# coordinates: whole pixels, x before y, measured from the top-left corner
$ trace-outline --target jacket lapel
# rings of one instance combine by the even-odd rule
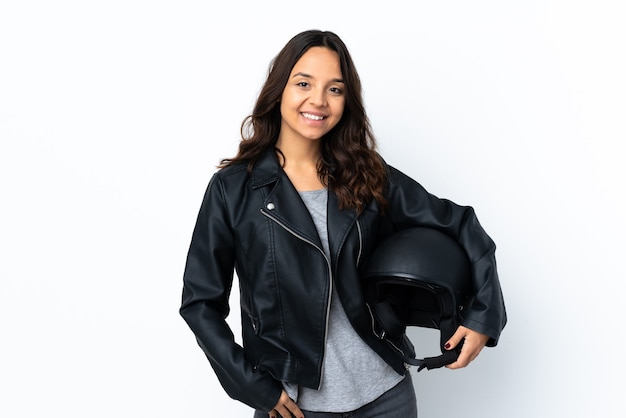
[[[268,150],[256,163],[252,172],[252,189],[262,188],[268,190],[264,196],[263,205],[260,210],[290,232],[313,243],[321,249],[323,249],[317,230],[309,212],[296,189],[280,166],[277,159],[272,151]]]
[[[252,172],[252,188],[256,189],[268,187],[269,191],[264,197],[261,211],[279,223],[288,230],[312,242],[320,248],[322,248],[321,242],[315,226],[308,210],[291,182],[280,166],[274,153],[269,149],[256,163]],[[329,190],[328,194],[327,215],[327,222],[329,245],[332,259],[336,262],[340,250],[349,232],[354,225],[357,218],[356,210],[340,210],[337,196]]]
[[[340,210],[338,200],[335,194],[329,191],[328,196],[328,207],[327,211],[328,221],[327,219],[328,228],[329,246],[334,263],[335,265],[340,250],[349,232],[356,222],[357,216],[357,212],[354,210]]]

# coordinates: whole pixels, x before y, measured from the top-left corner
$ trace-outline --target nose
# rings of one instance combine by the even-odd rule
[[[326,106],[327,102],[326,91],[324,88],[315,88],[311,90],[310,100],[309,98],[310,104],[311,104],[315,106],[322,107]]]

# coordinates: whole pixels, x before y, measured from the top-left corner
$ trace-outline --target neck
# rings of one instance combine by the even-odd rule
[[[279,139],[276,143],[276,148],[280,150],[279,157],[283,166],[301,166],[312,165],[316,167],[320,158],[321,153],[320,149],[320,145],[318,141],[307,141],[304,143],[294,144],[293,142],[283,141]]]
[[[315,141],[308,141],[307,146],[295,146],[291,143],[286,143],[279,140],[276,144],[276,148],[280,150],[278,157],[283,169],[291,181],[294,186],[298,191],[315,190],[325,187],[320,180],[317,170],[317,166],[320,156],[320,151],[319,142]]]

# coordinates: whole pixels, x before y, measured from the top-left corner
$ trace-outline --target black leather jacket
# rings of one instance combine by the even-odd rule
[[[372,329],[372,319],[364,300],[359,278],[361,269],[377,242],[396,230],[417,225],[434,227],[454,237],[466,250],[472,264],[476,298],[466,314],[464,326],[491,336],[488,345],[495,345],[507,319],[496,269],[494,243],[481,227],[471,207],[463,207],[431,195],[415,181],[390,166],[386,194],[389,204],[385,214],[381,215],[375,202],[370,203],[359,216],[354,210],[339,211],[337,197],[329,191],[328,204],[328,235],[331,259],[326,258],[314,224],[305,206],[272,152],[267,152],[255,165],[250,174],[243,163],[222,169],[213,176],[206,191],[193,234],[185,269],[181,314],[192,330],[228,395],[258,410],[269,411],[276,405],[282,389],[281,380],[313,388],[319,387],[324,352],[331,288],[335,285],[349,320],[362,339],[399,373],[405,373],[405,363],[389,344],[377,338]],[[239,278],[243,347],[237,344],[225,319],[229,312],[229,300],[234,268]]]

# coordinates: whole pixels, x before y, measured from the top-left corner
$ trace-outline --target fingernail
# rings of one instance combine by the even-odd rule
[[[449,347],[451,346],[450,343],[446,343],[444,346],[444,347],[446,350],[451,348]]]

